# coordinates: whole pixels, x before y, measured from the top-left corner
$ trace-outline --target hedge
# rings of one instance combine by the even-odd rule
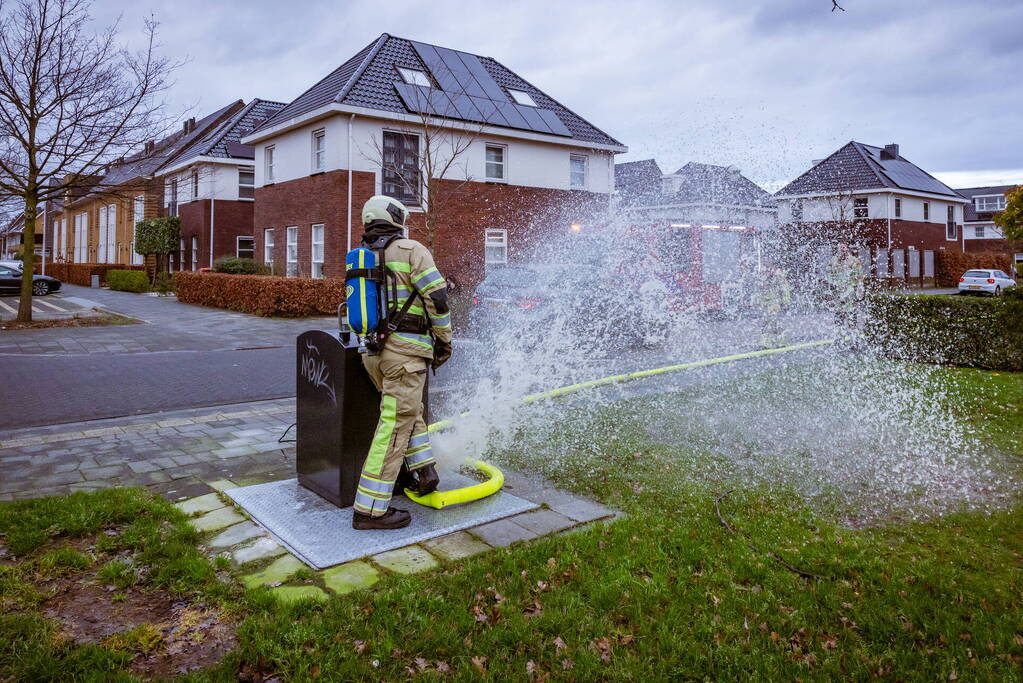
[[[136,270],[111,270],[107,272],[107,279],[110,289],[118,291],[125,291],[139,293],[149,291],[149,279],[147,275],[144,271]]]
[[[344,299],[345,284],[343,279],[321,279],[293,278],[257,275],[236,275],[208,272],[204,273],[184,271],[177,273],[176,288],[178,300],[182,302],[232,310],[266,316],[298,317],[336,314],[338,306]]]
[[[956,287],[959,279],[966,271],[974,268],[987,269],[1000,269],[1011,275],[1012,260],[1007,253],[997,252],[970,252],[964,253],[939,250],[935,252],[935,287]]]
[[[107,283],[107,273],[112,270],[144,271],[146,266],[140,265],[86,263],[47,263],[46,274],[65,283],[83,286],[91,286],[91,276],[95,274],[100,276],[100,285]]]
[[[955,295],[879,295],[869,300],[864,334],[872,347],[885,356],[914,361],[1009,371],[1023,371],[1023,288],[1008,289],[1002,297],[970,297]]]
[[[241,258],[228,256],[215,260],[213,269],[215,272],[231,274],[262,275],[271,275],[271,268],[267,265],[249,258]]]

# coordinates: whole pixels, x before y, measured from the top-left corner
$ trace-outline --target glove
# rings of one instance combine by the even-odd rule
[[[437,340],[434,346],[434,357],[431,365],[432,369],[436,370],[449,360],[452,354],[452,347],[451,343]]]

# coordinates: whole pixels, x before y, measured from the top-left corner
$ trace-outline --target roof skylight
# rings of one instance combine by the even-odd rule
[[[426,87],[432,87],[432,83],[428,75],[423,71],[402,67],[397,67],[400,74],[406,83]]]
[[[534,107],[538,107],[537,104],[528,92],[509,88],[508,92],[518,104]]]

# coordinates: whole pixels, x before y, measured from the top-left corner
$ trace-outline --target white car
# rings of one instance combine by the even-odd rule
[[[985,293],[998,297],[1006,288],[1016,286],[1016,281],[1000,270],[986,269],[973,269],[966,272],[959,278],[958,289],[960,294]]]
[[[4,266],[15,270],[22,271],[23,269],[23,265],[22,261],[8,260],[0,260],[0,266]]]

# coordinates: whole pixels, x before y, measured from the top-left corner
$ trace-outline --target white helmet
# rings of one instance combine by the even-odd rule
[[[401,202],[385,195],[377,195],[370,198],[365,204],[362,210],[362,218],[364,226],[376,221],[383,221],[397,228],[404,228],[409,212]]]

